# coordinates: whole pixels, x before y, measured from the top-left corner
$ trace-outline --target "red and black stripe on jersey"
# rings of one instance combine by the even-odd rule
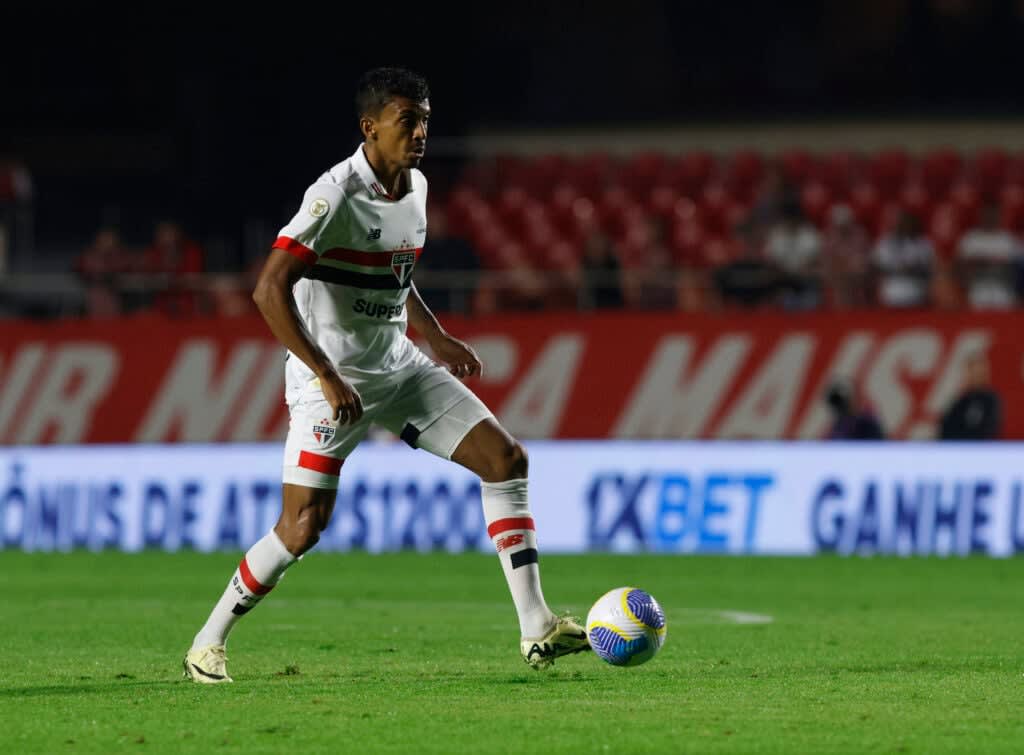
[[[401,277],[395,266],[396,256],[414,254],[414,263],[422,253],[422,248],[404,249],[388,251],[370,251],[336,248],[327,250],[318,257],[312,250],[294,239],[282,236],[275,241],[273,247],[280,249],[306,262],[309,266],[302,277],[314,280],[365,289],[388,290],[397,290],[410,287],[411,276],[407,274]],[[356,270],[344,266],[357,266],[364,269]]]

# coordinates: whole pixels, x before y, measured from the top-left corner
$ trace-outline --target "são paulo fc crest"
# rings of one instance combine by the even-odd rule
[[[416,261],[416,253],[411,251],[394,253],[392,257],[391,267],[399,282],[403,286],[407,284],[413,271]]]
[[[326,418],[321,420],[313,425],[313,435],[318,443],[325,446],[335,435],[335,428],[330,423],[332,421]]]

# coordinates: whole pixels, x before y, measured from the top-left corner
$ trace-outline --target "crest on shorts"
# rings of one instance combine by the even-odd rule
[[[330,424],[331,420],[325,418],[313,424],[313,435],[318,443],[325,446],[334,436],[336,431],[334,427]]]
[[[318,218],[323,217],[329,210],[329,203],[324,198],[316,198],[310,204],[309,211],[312,216]]]
[[[416,253],[412,251],[398,252],[393,254],[391,264],[392,269],[400,284],[404,286],[408,283],[414,268],[416,261]]]

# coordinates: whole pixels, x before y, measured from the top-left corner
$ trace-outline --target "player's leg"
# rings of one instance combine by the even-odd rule
[[[231,681],[226,672],[225,647],[228,635],[237,622],[265,597],[279,581],[287,569],[316,543],[329,522],[334,506],[340,470],[345,458],[365,435],[370,425],[372,410],[364,402],[364,416],[357,424],[340,426],[329,418],[332,414],[320,391],[307,386],[291,410],[291,419],[284,460],[282,510],[276,525],[246,553],[203,627],[195,637],[183,663],[186,676],[198,682],[211,683]]]
[[[528,497],[528,459],[524,448],[502,428],[479,398],[444,370],[431,368],[421,371],[415,380],[410,380],[394,412],[381,420],[411,445],[456,462],[477,474],[481,479],[481,498],[489,535],[497,551],[519,618],[524,659],[535,667],[547,665],[556,657],[589,648],[584,631],[572,621],[557,618],[547,605],[541,587],[538,551],[535,528]]]
[[[230,632],[240,618],[248,613],[275,587],[289,567],[318,541],[320,534],[329,522],[337,489],[322,489],[285,484],[283,488],[283,501],[281,514],[275,526],[246,552],[207,620],[193,640],[192,651],[225,646]],[[194,673],[214,681],[226,675],[205,669],[205,664],[195,663]]]

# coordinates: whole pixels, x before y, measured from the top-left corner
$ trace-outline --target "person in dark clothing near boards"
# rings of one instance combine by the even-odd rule
[[[825,397],[825,401],[834,413],[834,420],[828,436],[828,440],[847,440],[860,441],[885,440],[884,430],[869,406],[858,400],[854,386],[844,381],[837,381],[831,385]]]
[[[942,416],[939,427],[939,438],[943,440],[992,440],[1000,437],[1002,426],[1002,401],[991,385],[989,362],[984,354],[978,353],[970,357],[964,365],[963,389],[958,397]]]

